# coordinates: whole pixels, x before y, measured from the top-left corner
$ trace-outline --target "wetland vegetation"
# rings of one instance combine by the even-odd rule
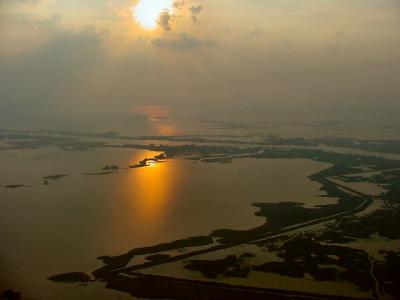
[[[251,273],[274,274],[290,278],[304,279],[308,276],[316,282],[346,282],[373,296],[380,294],[399,295],[397,287],[399,251],[381,249],[380,254],[385,260],[377,260],[367,251],[349,246],[361,239],[370,239],[374,234],[392,241],[400,239],[400,233],[397,225],[400,215],[399,203],[400,161],[377,156],[335,152],[312,148],[322,144],[330,146],[362,149],[368,151],[376,141],[362,143],[337,140],[280,139],[268,137],[264,142],[244,143],[224,139],[224,144],[205,145],[209,138],[191,137],[127,137],[116,135],[94,135],[107,140],[99,142],[82,141],[82,136],[70,133],[51,137],[37,136],[33,133],[1,133],[8,141],[8,150],[47,147],[56,147],[65,151],[87,151],[103,148],[140,149],[159,152],[153,157],[147,157],[134,164],[122,166],[114,164],[103,165],[97,172],[86,172],[85,175],[110,175],[127,169],[144,168],[173,159],[185,159],[207,163],[230,163],[239,159],[305,159],[328,164],[326,168],[309,176],[310,180],[320,185],[321,199],[327,198],[336,199],[335,203],[308,207],[295,199],[290,202],[252,202],[256,210],[255,215],[263,218],[264,222],[259,226],[246,229],[216,229],[206,235],[191,237],[145,247],[135,248],[125,253],[113,256],[103,255],[98,258],[104,265],[92,272],[93,277],[79,271],[50,276],[49,280],[57,282],[74,283],[106,282],[108,288],[127,291],[134,296],[159,297],[150,286],[170,281],[169,277],[160,277],[139,273],[143,270],[162,265],[185,262],[181,268],[200,273],[209,280],[236,277],[246,279]],[[379,196],[373,196],[353,188],[346,183],[366,182],[384,187],[386,192]],[[193,144],[118,144],[106,142],[117,138],[144,141],[162,140],[167,141],[193,142]],[[229,254],[216,259],[206,259],[207,255],[239,247],[250,248],[237,254]],[[183,299],[181,289],[172,285],[170,289],[163,288],[163,293],[173,299]],[[250,250],[251,245],[276,256],[278,260],[264,259]],[[385,205],[367,214],[359,214],[381,198]],[[196,280],[188,278],[179,280],[179,287],[185,287],[198,284]],[[70,175],[56,174],[40,178],[45,182],[54,181]],[[241,293],[272,293],[271,289],[253,290],[244,289]],[[381,152],[393,146],[391,141],[384,147],[379,141],[380,148],[375,147],[372,151]],[[310,232],[305,229],[322,223],[323,229],[317,232]],[[210,281],[205,288],[214,291],[214,283]],[[17,188],[25,185],[5,185],[6,188]],[[280,292],[280,298],[294,291]]]

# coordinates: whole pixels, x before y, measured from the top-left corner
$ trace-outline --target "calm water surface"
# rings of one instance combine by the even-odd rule
[[[87,288],[53,283],[45,279],[49,276],[70,271],[81,271],[90,272],[101,265],[95,258],[102,255],[117,255],[128,251],[133,248],[198,235],[205,235],[216,229],[225,228],[243,229],[258,226],[265,220],[254,215],[256,209],[250,205],[254,202],[269,202],[292,201],[302,202],[309,206],[325,203],[334,203],[335,199],[317,197],[322,194],[319,184],[309,180],[307,176],[330,165],[306,160],[291,160],[237,159],[229,164],[196,163],[185,159],[172,159],[146,168],[124,169],[129,165],[135,164],[145,157],[153,157],[157,152],[123,149],[101,149],[87,152],[59,150],[52,148],[30,150],[0,151],[0,185],[21,184],[29,186],[16,189],[0,188],[0,278],[4,279],[0,284],[0,288],[13,288],[34,299],[84,299],[95,297],[99,299],[111,299],[122,296],[118,292],[106,291],[99,285],[93,285]],[[99,172],[104,165],[119,164],[121,169],[113,174],[92,176],[82,174],[90,172]],[[57,174],[68,174],[68,176],[44,185],[42,177]]]

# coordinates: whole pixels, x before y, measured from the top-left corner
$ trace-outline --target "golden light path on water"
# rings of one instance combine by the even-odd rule
[[[146,167],[129,170],[129,175],[125,177],[123,185],[124,193],[128,202],[127,208],[132,211],[138,225],[139,224],[146,224],[146,228],[142,228],[150,234],[158,231],[166,220],[166,216],[175,198],[175,192],[179,185],[179,171],[174,163],[164,162],[158,162],[150,161]],[[146,157],[150,158],[160,153],[146,151]],[[135,154],[135,161],[137,161]]]

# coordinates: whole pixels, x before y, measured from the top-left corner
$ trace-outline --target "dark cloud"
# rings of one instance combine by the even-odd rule
[[[168,10],[164,10],[161,14],[158,20],[158,25],[166,31],[170,31],[171,30],[171,26],[170,24],[172,20],[173,17]]]
[[[160,15],[158,21],[159,26],[166,31],[172,31],[172,23],[176,22],[180,18],[184,17],[185,13],[182,12],[185,11],[190,10],[190,17],[194,23],[198,22],[197,21],[199,16],[203,9],[203,5],[194,5],[183,0],[177,0],[173,2],[173,10],[164,10]]]
[[[201,12],[203,8],[203,6],[201,5],[195,5],[190,8],[190,10],[192,14],[191,16],[194,23],[197,22],[197,18],[198,16]]]
[[[202,5],[198,5],[196,6],[192,6],[190,10],[191,10],[192,14],[197,15],[201,13],[199,12],[201,12],[203,8]]]

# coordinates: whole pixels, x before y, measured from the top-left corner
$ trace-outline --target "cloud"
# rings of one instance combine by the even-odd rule
[[[23,43],[16,43],[12,54],[0,56],[0,97],[2,101],[15,103],[20,102],[31,103],[37,105],[46,105],[50,102],[54,103],[61,93],[68,94],[69,87],[76,88],[80,83],[80,79],[94,66],[100,63],[103,52],[102,44],[104,37],[104,33],[99,33],[90,26],[77,31],[67,30],[58,27],[52,28],[60,22],[59,17],[56,15],[46,20],[25,19],[23,28],[35,27],[36,31],[31,32],[33,40],[42,37],[45,41],[32,47],[26,51],[19,51],[19,47],[28,47]],[[4,53],[0,47],[0,54]]]
[[[189,34],[185,33],[180,33],[177,38],[169,39],[171,38],[156,38],[152,40],[153,44],[159,48],[169,48],[175,50],[186,51],[195,50],[206,47],[212,47],[216,46],[216,41],[211,39],[201,39]]]
[[[6,14],[0,16],[0,35],[1,39],[0,48],[0,55],[7,56],[9,55],[14,56],[22,53],[26,53],[47,43],[50,38],[62,29],[61,16],[57,14],[55,14],[45,18],[37,18],[30,14],[24,14],[21,13],[17,14]]]
[[[159,26],[165,30],[166,31],[170,31],[171,29],[170,23],[171,23],[173,17],[168,10],[164,10],[160,15],[158,21]]]
[[[196,6],[192,6],[190,10],[191,10],[192,14],[196,14],[195,15],[199,14],[202,10],[203,9],[202,5],[198,5]]]
[[[177,23],[187,18],[191,19],[194,24],[198,21],[198,17],[203,9],[203,5],[197,4],[193,4],[193,2],[186,1],[182,0],[177,0],[173,2],[173,10],[167,10],[163,11],[159,17],[158,21],[158,25],[166,31],[172,31],[173,29],[171,25],[173,23]]]
[[[203,8],[203,6],[201,5],[195,5],[190,8],[190,10],[192,14],[191,16],[194,23],[198,22],[197,21],[197,18],[198,16],[201,12]]]
[[[307,7],[305,14],[284,10],[285,22],[274,19],[276,12],[269,1],[242,1],[238,8],[226,14],[222,3],[220,10],[207,9],[206,3],[198,0],[175,1],[175,7],[162,22],[164,30],[137,36],[125,35],[118,26],[126,23],[112,27],[108,37],[90,27],[82,30],[65,26],[70,23],[69,14],[63,14],[63,18],[52,14],[63,10],[43,10],[33,14],[30,7],[22,8],[19,0],[12,0],[19,7],[2,12],[2,4],[11,0],[0,0],[0,127],[6,127],[5,119],[28,126],[25,120],[36,112],[43,112],[42,127],[58,126],[61,113],[70,110],[72,118],[64,118],[66,124],[79,124],[78,118],[88,122],[94,131],[114,123],[114,119],[122,123],[127,119],[114,117],[113,122],[105,122],[101,115],[125,113],[134,105],[175,105],[180,108],[185,105],[199,114],[203,111],[208,116],[210,106],[222,108],[215,110],[215,117],[227,115],[224,108],[251,105],[257,113],[279,118],[284,114],[268,112],[278,106],[293,112],[294,116],[302,114],[300,107],[336,105],[346,110],[347,104],[367,108],[385,106],[399,108],[400,89],[397,81],[400,75],[399,56],[400,35],[393,9],[388,12],[373,10],[367,17],[355,10],[345,10],[331,18],[315,17]],[[198,24],[206,13],[211,17],[201,26],[193,25],[191,17],[193,12],[198,14]],[[101,116],[98,124],[83,115],[93,111]],[[307,5],[303,2],[282,1],[291,5]],[[58,116],[48,110],[55,107],[62,111]],[[245,12],[249,15],[239,22],[237,15]],[[52,123],[46,123],[46,116],[56,120]],[[348,29],[350,23],[361,30]],[[385,22],[379,27],[371,21]],[[35,0],[20,0],[25,3],[35,3]],[[204,7],[190,10],[200,4]],[[310,36],[310,27],[315,34]],[[83,23],[90,24],[91,18]],[[327,113],[336,114],[329,109]],[[264,28],[264,34],[258,28]]]
[[[250,32],[250,36],[252,37],[256,37],[260,35],[264,34],[264,30],[259,28],[255,29]]]
[[[176,9],[179,9],[183,7],[185,5],[185,1],[176,1],[173,3],[173,7]]]
[[[179,25],[178,23],[185,20],[186,18],[190,18],[194,24],[198,21],[198,17],[203,10],[203,6],[198,4],[193,5],[193,2],[191,3],[181,0],[177,0],[173,2],[173,10],[164,10],[160,15],[157,22],[160,27],[165,31],[173,31],[173,24]]]

